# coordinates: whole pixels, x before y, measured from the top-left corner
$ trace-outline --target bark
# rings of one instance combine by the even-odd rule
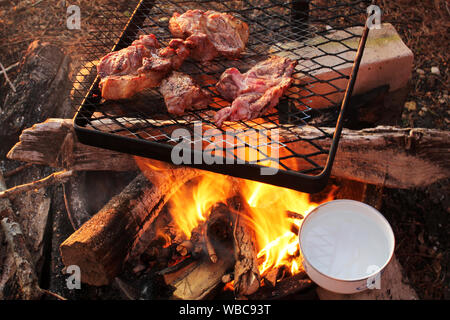
[[[77,141],[73,128],[72,120],[68,119],[49,119],[44,122],[36,124],[32,127],[23,131],[18,142],[10,151],[7,156],[9,159],[46,165],[57,168],[71,168],[75,171],[87,171],[91,170],[100,171],[104,170],[113,171],[132,171],[138,169],[132,156],[126,154],[98,148],[82,144]]]
[[[450,151],[450,132],[431,129],[415,128],[416,129],[384,126],[360,130],[343,129],[338,151],[333,166],[332,175],[361,182],[395,188],[409,188],[422,187],[450,176],[450,157],[446,156]],[[10,159],[43,164],[55,167],[73,170],[109,170],[118,171],[135,170],[136,166],[132,156],[125,154],[83,145],[77,142],[71,127],[71,120],[53,119],[23,131],[19,143],[7,154]],[[331,139],[321,139],[323,132],[332,134],[335,129],[305,126],[281,129],[279,133],[280,140],[287,142],[302,136],[303,140],[286,144],[293,150],[301,154],[311,154],[319,151],[315,145],[327,150],[330,146]],[[298,170],[306,169],[310,164],[300,159],[289,164],[293,167],[297,166]],[[325,164],[327,154],[320,154],[309,158],[319,163]],[[280,157],[286,156],[288,152],[280,148]],[[263,125],[270,130],[269,124]]]
[[[6,242],[7,252],[7,259],[4,265],[4,271],[0,275],[0,298],[5,299],[13,299],[33,300],[41,298],[42,292],[38,284],[38,279],[30,253],[27,248],[24,235],[19,224],[7,218],[0,220],[1,231]]]
[[[250,295],[254,293],[259,289],[261,280],[258,268],[257,255],[255,244],[255,234],[250,222],[243,213],[236,213],[234,223],[234,250],[236,263],[234,270],[234,284],[233,284],[236,297],[241,298],[239,297]]]
[[[37,40],[30,44],[19,66],[19,73],[13,83],[16,88],[16,92],[10,91],[7,95],[3,106],[0,110],[0,140],[4,143],[0,148],[4,153],[4,148],[10,148],[12,144],[16,141],[18,136],[23,129],[30,126],[35,123],[56,115],[63,114],[61,108],[67,108],[67,94],[70,87],[69,70],[70,58],[58,47],[48,43]]]
[[[182,184],[196,175],[196,170],[181,168],[154,172],[150,182],[144,175],[139,175],[118,195],[113,198],[95,215],[60,245],[60,249],[62,258],[65,265],[77,265],[81,268],[82,282],[97,286],[109,284],[111,280],[121,272],[126,258],[132,252],[133,256],[138,256],[148,247],[147,238],[141,236],[149,228],[172,193]]]

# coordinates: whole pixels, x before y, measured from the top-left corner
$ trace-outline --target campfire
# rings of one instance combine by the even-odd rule
[[[122,192],[124,198],[117,199],[115,205],[101,211],[87,222],[61,245],[62,258],[66,265],[76,264],[89,272],[82,274],[82,281],[96,285],[107,284],[125,268],[137,279],[149,274],[161,276],[166,287],[162,292],[171,292],[170,297],[180,299],[200,299],[213,296],[218,292],[231,291],[236,298],[265,299],[276,295],[283,297],[309,288],[313,285],[302,268],[298,242],[298,233],[302,220],[308,212],[322,202],[332,199],[335,189],[331,187],[320,201],[312,201],[309,195],[293,190],[204,171],[184,168],[175,168],[157,161],[136,157],[137,164],[143,174],[127,187],[136,189]],[[123,256],[111,258],[104,252],[112,240],[105,237],[116,228],[124,227],[112,215],[110,209],[116,214],[131,209],[130,217],[122,214],[124,219],[139,217],[142,221],[135,232],[115,238],[115,253],[123,251]],[[130,251],[127,246],[119,248],[120,243],[132,244]],[[107,240],[100,249],[98,241]],[[102,219],[103,229],[97,228]],[[131,227],[134,221],[125,222]],[[150,212],[150,217],[143,217]]]
[[[211,112],[226,106],[215,90],[212,108],[205,110],[189,110],[182,118],[157,110],[147,113],[140,108],[150,105],[144,93],[135,103],[101,101],[96,82],[98,60],[112,50],[109,42],[82,63],[74,62],[75,84],[69,83],[69,60],[59,47],[37,41],[31,44],[20,65],[20,72],[14,83],[19,90],[8,93],[3,111],[1,135],[10,139],[1,147],[12,165],[0,177],[0,250],[0,267],[0,293],[10,292],[7,283],[17,284],[10,296],[36,300],[46,294],[59,299],[79,297],[77,292],[67,287],[67,277],[74,266],[79,267],[82,289],[94,291],[94,299],[106,297],[100,292],[110,290],[125,299],[286,299],[330,298],[314,284],[303,269],[298,234],[305,217],[320,204],[335,199],[354,199],[380,209],[384,187],[403,189],[422,187],[449,177],[449,162],[442,154],[448,151],[449,133],[441,130],[398,127],[412,64],[412,54],[390,24],[383,24],[382,30],[371,30],[352,96],[344,94],[357,49],[357,41],[364,34],[362,27],[340,26],[337,33],[321,22],[308,27],[310,42],[283,42],[268,36],[262,48],[256,36],[247,48],[260,59],[261,49],[300,61],[290,89],[273,113],[216,128],[235,138],[230,129],[240,128],[249,132],[276,130],[276,136],[269,134],[252,149],[258,151],[256,166],[270,166],[277,157],[281,175],[268,177],[254,174],[255,163],[196,167],[194,163],[172,164],[168,156],[176,141],[171,138],[175,130],[186,129],[193,145],[197,120],[202,120],[206,132],[214,126]],[[410,291],[404,289],[401,272],[395,259],[385,273],[387,286],[381,291],[364,294],[383,299],[410,297]],[[255,27],[268,23],[267,30],[282,34],[279,28],[296,33],[288,19],[280,19],[278,26],[264,17],[266,9],[256,8]],[[224,71],[212,68],[195,74],[205,87],[210,88]],[[227,70],[237,62],[242,76],[249,67],[257,65],[252,56],[244,56],[241,60],[227,59]],[[141,1],[141,13],[157,25],[169,19],[165,11],[152,15]],[[305,175],[319,174],[326,171],[321,185],[307,186]],[[249,140],[236,145],[231,155],[241,161],[240,150],[248,151],[252,136]],[[165,155],[153,161],[149,142]],[[185,66],[193,76],[197,63],[187,59]],[[210,152],[206,146],[214,134],[202,137],[203,152]],[[276,157],[266,151],[269,144],[275,144]],[[340,115],[343,98],[347,104],[345,118]],[[135,39],[131,24],[127,24],[129,39]],[[323,16],[319,6],[309,18]],[[29,81],[31,73],[40,75],[35,84]],[[76,103],[77,115],[71,108],[69,99]],[[334,124],[340,119],[338,135]],[[310,194],[300,193],[303,186]],[[300,45],[302,50],[292,50]]]

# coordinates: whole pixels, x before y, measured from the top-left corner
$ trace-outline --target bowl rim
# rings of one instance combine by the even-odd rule
[[[325,202],[319,205],[309,212],[303,220],[299,230],[298,235],[299,248],[301,253],[302,259],[306,260],[309,266],[315,270],[316,272],[325,277],[336,281],[343,282],[359,282],[363,280],[366,280],[380,273],[382,273],[386,266],[389,264],[393,257],[395,249],[395,236],[391,226],[387,219],[375,208],[363,202],[355,200],[349,199],[336,199],[329,201]],[[380,269],[371,273],[366,276],[360,278],[352,279],[343,279],[334,277],[326,274],[316,268],[307,258],[303,253],[304,252],[302,246],[301,235],[303,228],[309,218],[322,207],[328,205],[332,204],[337,202],[348,202],[364,206],[368,208],[375,214],[385,223],[388,228],[388,232],[392,237],[393,240],[391,252],[389,253],[389,257]]]

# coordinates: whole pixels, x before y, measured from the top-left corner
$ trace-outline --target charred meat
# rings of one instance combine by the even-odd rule
[[[277,105],[279,100],[291,84],[293,80],[291,76],[296,66],[297,62],[283,57],[274,56],[257,64],[244,74],[235,68],[230,68],[225,70],[216,86],[217,89],[225,100],[232,101],[232,105],[224,108],[218,111],[215,116],[215,121],[218,126],[222,125],[224,121],[229,121],[248,120],[260,117]]]

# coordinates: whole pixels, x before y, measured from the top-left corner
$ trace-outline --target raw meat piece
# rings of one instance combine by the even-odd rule
[[[248,120],[260,117],[277,105],[279,100],[292,83],[292,74],[297,62],[283,57],[274,56],[257,64],[244,74],[242,74],[235,68],[230,68],[225,70],[216,86],[217,89],[224,99],[232,101],[232,105],[224,108],[218,111],[215,116],[215,121],[218,126],[222,125],[224,121],[229,121]]]
[[[179,68],[190,53],[188,47],[191,44],[181,39],[172,39],[167,47],[161,49],[159,43],[154,35],[142,35],[128,47],[118,51],[110,53],[102,58],[97,67],[97,71],[101,78],[99,85],[103,98],[109,100],[126,99],[145,89],[158,86],[163,78],[170,72]]]
[[[211,60],[220,55],[230,58],[237,58],[245,49],[249,34],[248,25],[235,17],[225,13],[221,13],[214,11],[205,11],[198,10],[189,10],[182,14],[174,13],[169,22],[169,29],[173,35],[190,41],[194,45],[191,49],[191,57],[202,62]]]

